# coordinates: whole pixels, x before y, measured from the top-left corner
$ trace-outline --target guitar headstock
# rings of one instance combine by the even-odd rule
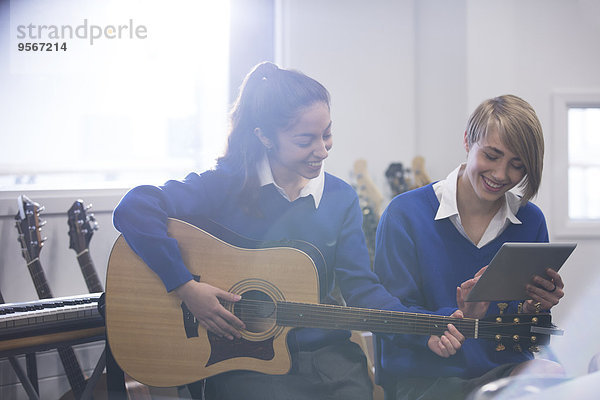
[[[377,188],[368,172],[366,160],[362,159],[355,160],[353,172],[356,182],[356,190],[360,199],[376,214],[375,216],[378,222],[381,211],[381,205],[383,201],[383,197]]]
[[[29,263],[39,258],[40,251],[46,238],[41,238],[41,230],[47,221],[41,221],[39,217],[44,207],[32,201],[24,195],[20,195],[18,199],[18,212],[15,217],[16,221],[16,227],[19,233],[18,240],[21,245],[23,258]]]
[[[91,204],[85,207],[82,200],[76,200],[68,211],[68,219],[70,243],[69,247],[77,252],[78,254],[88,249],[90,241],[94,231],[98,229],[98,225],[93,214],[87,214],[87,210],[91,208]]]
[[[410,181],[407,175],[410,171],[408,168],[404,168],[402,163],[396,162],[398,163],[391,163],[386,170],[385,175],[391,190],[394,197],[409,190],[410,188]]]
[[[431,179],[427,173],[425,169],[425,159],[421,156],[415,156],[412,162],[412,166],[413,180],[414,182],[411,189],[415,189],[427,185],[431,183]]]
[[[497,343],[496,351],[501,351],[508,349],[521,352],[524,348],[533,351],[537,351],[538,346],[545,345],[549,343],[551,335],[562,335],[563,331],[555,327],[551,321],[551,314],[506,314],[484,318],[479,320],[479,337],[488,339]]]

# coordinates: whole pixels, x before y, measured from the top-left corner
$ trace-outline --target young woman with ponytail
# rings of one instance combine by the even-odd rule
[[[297,71],[282,69],[266,61],[256,66],[245,78],[231,113],[231,125],[226,153],[218,160],[216,167],[200,174],[191,173],[182,181],[171,180],[160,186],[139,186],[127,193],[114,212],[114,223],[132,248],[162,280],[167,291],[176,293],[195,316],[201,326],[215,334],[231,340],[238,337],[245,324],[221,305],[220,301],[238,302],[239,296],[194,279],[183,263],[175,240],[167,236],[167,218],[177,218],[193,224],[201,218],[208,218],[241,235],[256,240],[296,239],[310,242],[320,250],[326,261],[321,297],[322,303],[341,304],[340,293],[349,305],[383,304],[370,298],[383,290],[369,266],[369,257],[361,227],[362,216],[356,193],[348,184],[324,171],[323,163],[332,147],[332,128],[329,93],[319,82]],[[292,358],[292,369],[287,375],[269,375],[248,371],[232,371],[209,378],[205,383],[188,385],[193,396],[200,399],[204,390],[205,399],[371,399],[372,387],[367,371],[365,356],[357,345],[349,341],[350,331],[298,328],[289,332],[288,343]],[[372,281],[376,290],[367,290]]]

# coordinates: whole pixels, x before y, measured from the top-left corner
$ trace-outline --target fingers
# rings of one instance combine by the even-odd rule
[[[190,281],[176,289],[176,294],[183,300],[198,322],[203,328],[217,335],[231,340],[235,338],[240,338],[242,334],[238,331],[245,328],[244,323],[224,307],[219,300],[230,302],[240,301],[241,296],[227,292],[202,282]]]
[[[224,337],[230,340],[237,338],[239,339],[241,336],[240,332],[235,329],[222,318],[219,316],[215,316],[211,319],[199,319],[198,322],[207,330],[212,332],[220,337]]]
[[[489,266],[485,266],[483,267],[473,276],[477,278],[478,277],[482,275],[488,267]]]
[[[236,302],[242,299],[240,295],[225,291],[221,289],[215,287],[215,295],[222,300],[229,302]]]
[[[452,313],[450,317],[457,318],[464,318],[464,316],[463,312],[459,309]]]
[[[447,358],[457,353],[466,339],[454,325],[448,323],[448,330],[444,332],[444,334],[440,336],[431,336],[428,342],[428,346],[434,353],[443,358]]]
[[[459,349],[462,345],[466,339],[464,335],[452,324],[448,324],[448,331],[445,332],[445,335],[447,335],[451,342],[455,350]]]
[[[546,290],[533,285],[527,285],[526,289],[528,296],[532,299],[532,303],[539,302],[540,304],[540,309],[544,310],[548,310],[559,303],[559,301],[564,295],[564,291],[560,288],[557,287],[552,293]]]
[[[532,284],[527,284],[526,289],[527,293],[532,300],[532,304],[536,302],[540,302],[540,308],[544,310],[548,310],[559,303],[559,301],[564,295],[564,283],[560,275],[555,271],[549,268],[548,268],[546,272],[551,279],[549,280],[536,275],[532,280]]]
[[[559,273],[554,270],[550,268],[549,267],[546,271],[547,275],[551,278],[552,282],[559,288],[564,289],[564,283]]]
[[[462,287],[457,287],[456,295],[456,299],[457,303],[459,309],[463,309],[465,306],[465,297],[463,296],[463,292],[461,288]]]

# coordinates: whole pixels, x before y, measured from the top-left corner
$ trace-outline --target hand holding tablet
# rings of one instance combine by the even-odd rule
[[[549,278],[546,273],[547,268],[558,271],[576,247],[575,243],[509,243],[504,244],[493,258],[488,267],[466,297],[467,302],[523,300],[530,298],[526,290],[526,285],[532,282],[532,278],[536,275]]]

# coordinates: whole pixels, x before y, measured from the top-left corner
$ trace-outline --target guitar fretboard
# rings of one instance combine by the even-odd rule
[[[101,292],[104,290],[101,282],[97,274],[94,264],[92,260],[88,249],[85,249],[84,251],[77,255],[77,259],[86,283],[89,293]]]
[[[287,302],[277,302],[277,323],[285,326],[359,330],[403,334],[434,335],[442,335],[448,328],[448,324],[453,324],[465,337],[478,338],[478,320],[469,318],[456,318],[434,315],[409,313],[405,312],[395,312],[330,305]]]
[[[52,298],[53,296],[50,289],[46,279],[44,271],[38,258],[29,262],[28,265],[29,271],[37,293],[39,299],[43,299]]]
[[[80,398],[85,388],[85,379],[80,365],[72,348],[67,346],[57,348],[57,350],[66,373],[70,385],[76,398]],[[39,260],[36,259],[29,262],[28,266],[37,294],[40,299],[47,299],[53,297],[45,276],[43,269]]]

